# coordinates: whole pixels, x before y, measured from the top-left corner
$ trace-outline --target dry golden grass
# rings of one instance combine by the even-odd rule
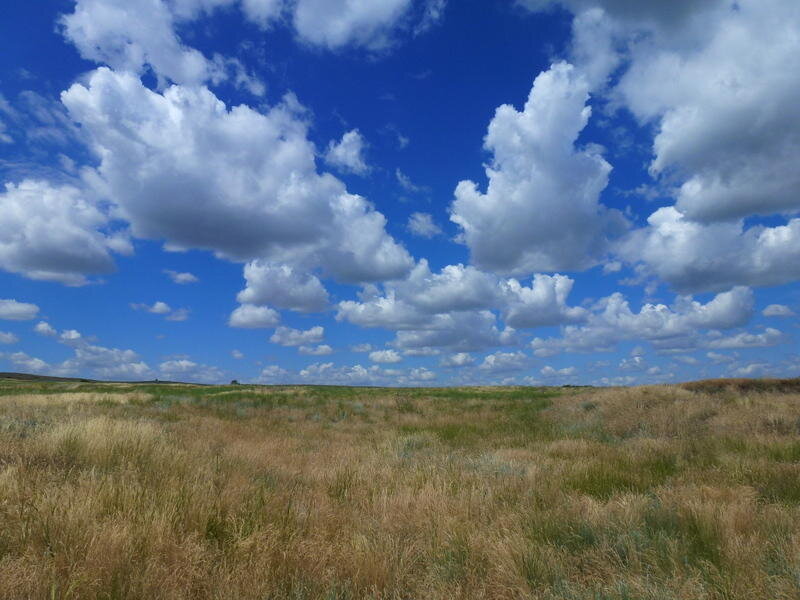
[[[597,390],[489,389],[419,390],[157,386],[0,382],[0,598],[429,599],[800,599],[800,393],[789,388],[667,387]]]

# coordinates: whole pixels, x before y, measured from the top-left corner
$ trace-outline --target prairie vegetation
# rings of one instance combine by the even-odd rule
[[[758,385],[737,382],[599,390],[514,388],[389,390],[310,387],[217,387],[0,381],[0,598],[295,599],[653,599],[800,599],[800,385]]]

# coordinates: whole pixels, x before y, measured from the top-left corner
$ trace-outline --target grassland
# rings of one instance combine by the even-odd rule
[[[219,387],[0,381],[0,598],[295,599],[676,599],[800,599],[800,385],[735,383],[597,390],[516,388],[391,390],[312,387]]]

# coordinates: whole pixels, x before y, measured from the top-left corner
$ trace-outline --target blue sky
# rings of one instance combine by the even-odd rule
[[[799,376],[797,343],[800,281],[800,71],[789,67],[800,53],[800,7],[792,0],[631,1],[617,0],[49,0],[5,5],[0,23],[0,176],[0,370],[120,380],[230,381],[402,385],[514,384],[637,384],[727,376]]]

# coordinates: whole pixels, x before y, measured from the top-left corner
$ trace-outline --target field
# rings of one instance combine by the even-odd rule
[[[0,598],[285,599],[661,599],[800,599],[800,382],[730,382],[604,390],[568,388],[359,389],[328,387],[212,387],[0,380]]]

